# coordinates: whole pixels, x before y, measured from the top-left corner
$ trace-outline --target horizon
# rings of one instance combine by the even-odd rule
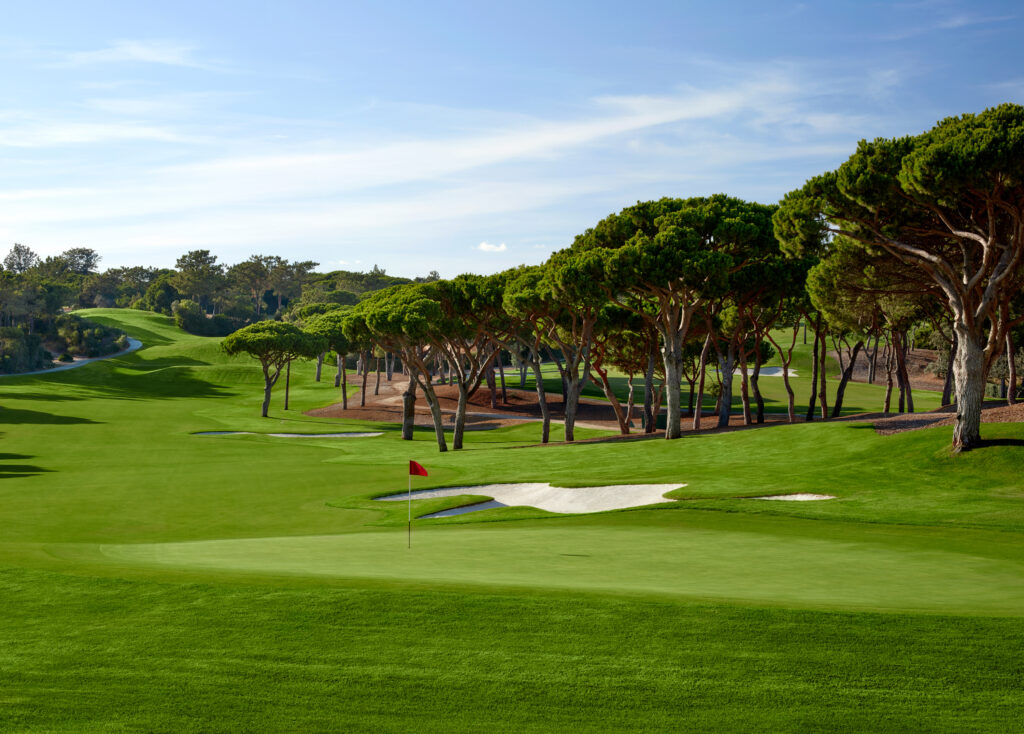
[[[919,134],[943,118],[1024,99],[1019,9],[1007,2],[972,3],[927,1],[883,5],[732,4],[721,9],[648,2],[627,10],[609,3],[485,8],[452,3],[429,9],[397,3],[341,9],[326,2],[304,2],[285,10],[230,2],[212,8],[194,1],[159,9],[118,2],[86,8],[70,3],[8,9],[0,56],[11,71],[0,84],[0,247],[21,243],[45,258],[76,246],[100,253],[102,269],[138,265],[169,267],[188,250],[207,249],[227,265],[261,252],[320,263],[319,271],[367,271],[375,264],[397,277],[496,271],[542,261],[602,218],[639,200],[718,193],[769,203],[848,158],[859,139]]]

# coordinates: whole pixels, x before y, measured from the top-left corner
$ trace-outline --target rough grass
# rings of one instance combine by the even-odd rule
[[[65,373],[0,380],[0,527],[0,671],[0,729],[8,731],[546,731],[671,730],[776,731],[1013,730],[1024,701],[1024,559],[1021,466],[1024,432],[1017,424],[983,426],[998,445],[950,458],[948,427],[881,438],[865,424],[836,423],[788,426],[664,441],[534,447],[539,428],[531,423],[467,436],[467,450],[439,455],[428,430],[406,444],[393,426],[309,418],[300,411],[336,400],[331,382],[313,383],[311,364],[293,369],[293,410],[283,412],[279,385],[269,419],[258,418],[262,383],[254,363],[224,356],[215,340],[181,334],[163,316],[99,309],[90,317],[120,326],[147,345],[139,352]],[[400,503],[375,503],[371,498],[405,488],[407,459],[419,460],[431,473],[417,487],[509,481],[544,481],[580,486],[631,482],[685,482],[676,502],[653,508],[572,517],[513,507],[416,524],[413,552],[405,550],[406,508]],[[261,436],[199,437],[197,431],[315,432],[385,430],[373,439],[278,439]],[[833,493],[839,500],[808,503],[756,502],[742,497],[800,491]],[[415,503],[422,514],[462,503],[449,498]]]

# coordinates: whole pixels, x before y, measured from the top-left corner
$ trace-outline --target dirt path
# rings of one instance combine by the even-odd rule
[[[541,410],[535,391],[507,388],[507,402],[503,402],[499,388],[496,407],[492,407],[489,390],[483,386],[470,400],[467,410],[466,430],[485,430],[519,424],[525,421],[541,421]],[[343,410],[340,403],[308,412],[310,416],[396,423],[402,422],[402,395],[406,388],[407,378],[397,373],[389,383],[382,374],[379,393],[375,396],[375,376],[370,374],[367,384],[366,406],[360,407],[360,396],[358,392],[349,397],[347,410]],[[577,411],[576,427],[619,432],[618,424],[611,406],[606,402],[589,398],[581,398]],[[435,390],[440,400],[446,430],[453,427],[457,403],[457,389],[450,385],[434,385]],[[419,391],[417,395],[415,426],[432,428],[433,424],[425,398]],[[564,423],[564,414],[561,395],[546,395],[552,423]],[[642,407],[633,407],[633,432],[629,437],[655,437],[663,435],[662,430],[652,434],[642,434],[640,427]],[[717,429],[717,415],[703,415],[701,423],[702,431]],[[754,427],[743,426],[742,415],[732,415],[729,430]],[[785,423],[785,416],[766,416],[767,425]],[[684,417],[683,424],[684,431],[690,431],[692,419]],[[323,379],[334,379],[329,374]]]
[[[10,374],[0,374],[0,377],[17,377],[34,375],[49,374],[76,368],[98,361],[120,357],[140,349],[143,345],[141,341],[128,337],[129,347],[126,349],[116,353],[99,357],[82,359],[77,359],[73,362],[49,368],[27,372]]]

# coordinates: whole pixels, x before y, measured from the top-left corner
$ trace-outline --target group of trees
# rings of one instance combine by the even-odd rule
[[[56,256],[40,257],[29,247],[16,242],[0,265],[0,358],[0,370],[16,372],[47,367],[52,352],[98,356],[110,347],[106,332],[103,346],[97,346],[94,339],[79,339],[69,344],[56,323],[63,313],[76,308],[99,307],[137,308],[172,315],[180,327],[199,335],[224,336],[245,325],[270,318],[280,321],[309,303],[355,304],[362,293],[412,280],[391,276],[376,266],[367,273],[336,271],[328,273],[313,272],[318,263],[310,261],[291,262],[278,256],[254,255],[244,261],[228,267],[207,250],[193,250],[179,257],[173,269],[133,266],[99,270],[100,255],[90,248],[72,248]],[[437,279],[435,273],[421,280]]]
[[[1016,355],[1014,329],[1024,321],[1021,285],[1024,238],[1024,107],[1005,105],[978,114],[946,119],[923,135],[863,142],[839,169],[816,177],[775,205],[757,204],[722,195],[640,202],[602,220],[542,265],[518,268],[490,276],[463,275],[451,280],[393,285],[363,298],[337,320],[351,350],[374,348],[398,355],[410,376],[405,415],[409,425],[417,390],[428,399],[440,450],[447,449],[434,377],[449,375],[459,390],[452,445],[461,448],[466,404],[503,350],[535,372],[540,406],[547,408],[539,362],[545,354],[557,364],[563,383],[566,439],[571,441],[580,390],[589,380],[603,387],[623,432],[630,431],[632,396],[624,409],[607,380],[610,367],[644,380],[644,427],[652,431],[663,390],[667,409],[666,439],[681,436],[683,380],[690,384],[689,410],[697,430],[709,375],[718,383],[719,424],[728,423],[735,371],[739,369],[745,422],[764,420],[758,381],[761,364],[775,352],[788,367],[800,327],[813,331],[812,389],[807,417],[839,415],[845,387],[861,354],[866,356],[872,381],[881,363],[886,375],[886,412],[896,383],[900,410],[914,410],[906,359],[914,330],[926,329],[948,349],[947,394],[956,404],[953,450],[971,449],[980,442],[980,412],[987,377],[1002,353]],[[838,356],[842,371],[831,414],[828,404],[826,361],[830,351]],[[1006,360],[1012,402],[1016,395],[1016,360]],[[790,421],[795,419],[793,390],[785,373]],[[548,415],[544,410],[543,439],[548,439]]]

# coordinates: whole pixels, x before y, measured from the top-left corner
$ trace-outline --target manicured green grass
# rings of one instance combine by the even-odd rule
[[[261,377],[252,360],[227,358],[214,340],[180,334],[163,316],[97,309],[91,317],[119,325],[147,345],[138,353],[62,373],[0,380],[0,528],[0,671],[0,730],[17,731],[518,731],[699,730],[754,731],[918,730],[1007,731],[1024,705],[1024,483],[1020,478],[1024,431],[1015,423],[983,427],[992,445],[960,457],[948,456],[949,428],[880,437],[866,424],[826,423],[659,440],[539,447],[537,424],[466,434],[467,450],[438,455],[430,430],[402,443],[396,426],[310,418],[301,412],[339,399],[331,380],[313,383],[310,363],[293,368],[292,410],[283,411],[279,384],[268,419],[260,419]],[[416,459],[431,471],[416,487],[534,480],[574,486],[643,482],[686,484],[659,507],[577,516],[513,507],[415,523],[412,551],[405,549],[406,506],[371,499],[406,488],[406,460]],[[306,433],[381,430],[379,438],[324,439],[194,435],[217,430]],[[755,501],[747,497],[788,492],[828,492],[839,499],[807,503]],[[462,498],[415,502],[417,515],[462,504]]]

